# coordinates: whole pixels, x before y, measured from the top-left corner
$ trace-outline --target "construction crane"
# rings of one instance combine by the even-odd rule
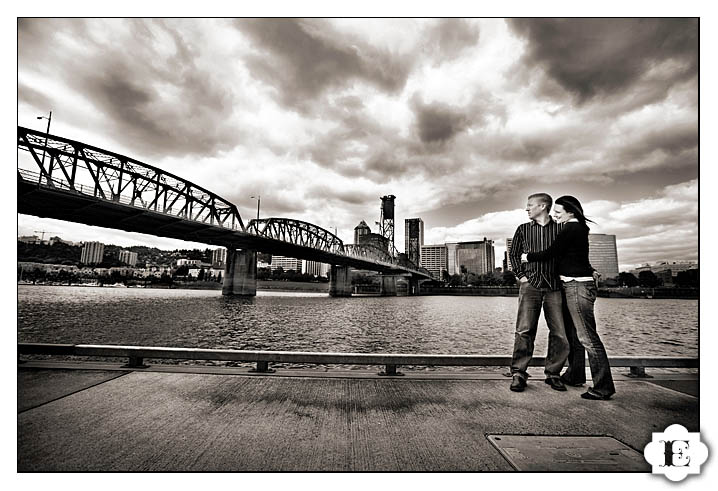
[[[42,230],[44,231],[32,231],[35,233],[41,233],[41,242],[44,242],[44,234],[47,233],[56,233],[58,232],[46,231]]]

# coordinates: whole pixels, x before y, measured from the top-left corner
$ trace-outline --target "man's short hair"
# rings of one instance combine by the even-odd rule
[[[552,197],[548,194],[544,193],[536,193],[529,196],[528,199],[530,199],[534,198],[546,204],[546,207],[547,211],[550,211],[553,203]]]

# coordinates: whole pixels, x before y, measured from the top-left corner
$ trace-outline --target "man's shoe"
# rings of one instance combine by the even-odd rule
[[[577,382],[568,380],[564,375],[561,375],[560,378],[561,382],[562,382],[566,385],[576,387],[584,386],[585,382]]]
[[[588,391],[582,394],[581,395],[582,398],[590,400],[609,400],[611,397],[611,395],[605,396],[594,391],[592,390],[594,389],[589,388]]]
[[[557,377],[550,377],[545,379],[545,383],[551,386],[552,389],[559,391],[565,391],[567,390],[563,382]]]
[[[515,374],[514,373],[512,382],[510,386],[510,390],[516,392],[522,392],[525,388],[527,384],[525,379],[521,376],[517,374]]]

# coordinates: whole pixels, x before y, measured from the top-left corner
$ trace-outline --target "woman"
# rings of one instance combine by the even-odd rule
[[[522,254],[522,261],[530,262],[556,258],[558,273],[562,282],[562,289],[564,304],[569,314],[565,321],[566,329],[571,349],[568,368],[561,377],[562,381],[568,385],[581,386],[585,380],[585,350],[588,356],[594,385],[580,397],[592,400],[608,400],[615,393],[615,389],[608,360],[605,349],[596,330],[594,307],[597,291],[588,257],[589,247],[588,237],[589,231],[581,204],[575,197],[565,195],[555,201],[554,216],[563,226],[552,245],[547,250]]]

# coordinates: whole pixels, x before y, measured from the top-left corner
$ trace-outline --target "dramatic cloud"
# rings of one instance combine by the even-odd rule
[[[241,34],[248,36],[261,51],[248,57],[246,63],[252,73],[277,89],[279,99],[284,105],[305,110],[310,107],[313,100],[329,89],[341,89],[357,80],[371,84],[384,91],[394,92],[402,88],[407,76],[410,62],[405,59],[392,57],[390,53],[375,48],[356,39],[348,39],[338,35],[323,21],[283,19],[242,19],[235,22]]]
[[[424,143],[445,143],[451,139],[457,134],[465,129],[468,124],[468,118],[460,108],[454,108],[441,104],[436,103],[427,105],[422,104],[420,101],[414,101],[414,110],[416,114],[416,124],[420,140]]]
[[[540,66],[567,91],[576,95],[581,102],[597,96],[622,93],[634,83],[655,69],[665,72],[660,84],[665,88],[680,80],[697,76],[698,35],[696,19],[523,19],[508,21],[514,30],[529,41],[527,53],[521,61]]]
[[[537,191],[578,196],[597,223],[594,232],[617,234],[620,263],[627,267],[653,259],[691,259],[697,255],[698,98],[698,25],[696,19],[155,19],[34,19],[18,22],[18,124],[44,131],[47,123],[35,118],[53,111],[52,133],[139,159],[190,180],[235,203],[247,221],[256,215],[256,195],[261,195],[261,217],[282,216],[304,220],[337,232],[347,243],[353,239],[353,228],[363,219],[372,226],[379,217],[379,196],[396,194],[396,238],[403,237],[404,218],[423,217],[427,242],[495,239],[499,265],[505,240],[524,219],[525,197]],[[138,237],[73,224],[63,232],[59,221],[43,227],[41,219],[19,216],[19,234],[44,229],[64,233],[69,240],[81,240],[95,230],[98,238],[127,244]]]
[[[204,55],[192,47],[205,41],[201,31],[187,21],[154,21],[113,19],[100,21],[31,19],[22,21],[19,36],[21,73],[44,75],[60,79],[102,116],[104,131],[115,135],[116,139],[129,149],[151,156],[188,155],[211,155],[231,148],[241,141],[241,134],[225,123],[238,101],[229,82],[217,77],[203,67],[199,57]],[[34,106],[52,100],[56,108],[61,105],[63,116],[80,126],[87,115],[64,103],[57,95],[44,94],[43,89],[21,82],[20,101]],[[193,36],[191,43],[184,36]],[[49,51],[40,47],[49,46]]]

